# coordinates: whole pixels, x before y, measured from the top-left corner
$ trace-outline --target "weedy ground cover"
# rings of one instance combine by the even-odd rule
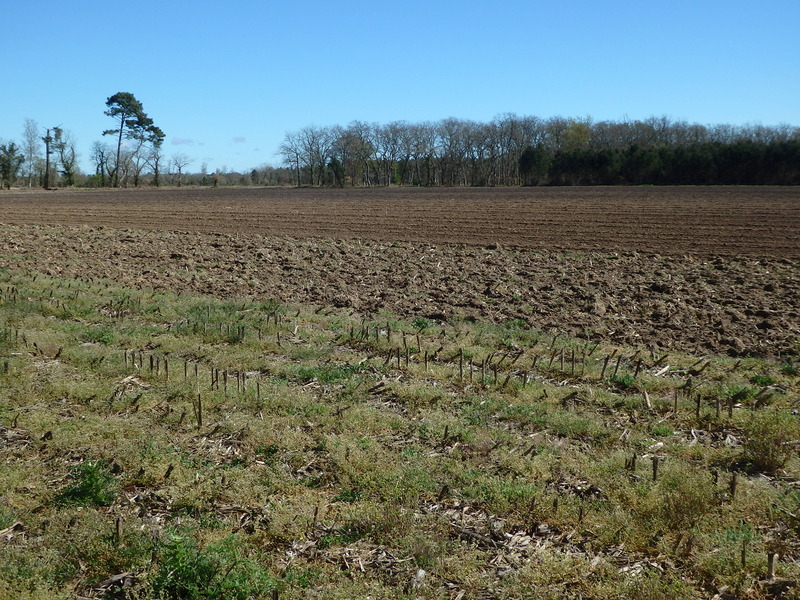
[[[267,300],[213,298],[129,289],[107,281],[71,280],[0,270],[0,596],[12,598],[526,598],[697,598],[723,593],[756,598],[798,594],[792,583],[800,574],[800,486],[798,482],[798,372],[796,360],[660,354],[651,346],[619,347],[533,330],[519,319],[501,324],[357,314],[324,306],[290,306]]]

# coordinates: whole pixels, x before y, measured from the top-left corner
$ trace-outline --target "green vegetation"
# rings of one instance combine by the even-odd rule
[[[237,540],[233,537],[227,537],[218,542],[210,544],[204,549],[200,549],[190,531],[185,533],[172,533],[158,546],[159,570],[153,575],[150,587],[153,597],[166,600],[213,600],[221,598],[240,600],[263,597],[275,587],[275,583],[265,568],[253,559],[241,556],[236,546]]]
[[[110,506],[116,498],[116,481],[113,475],[101,461],[88,460],[81,463],[73,468],[70,474],[71,484],[59,493],[56,498],[57,503],[91,507]]]
[[[422,185],[426,186],[573,185],[796,185],[800,180],[797,158],[800,152],[800,131],[797,127],[729,126],[709,126],[672,121],[665,117],[653,117],[640,121],[613,122],[579,118],[520,116],[503,114],[486,124],[452,117],[433,123],[395,123],[370,125],[360,121],[347,126],[308,126],[286,133],[279,151],[295,185],[330,186]],[[380,151],[388,145],[397,152]],[[496,150],[486,153],[487,146]]]
[[[107,99],[106,104],[108,110],[104,113],[118,122],[115,128],[103,131],[103,135],[113,135],[117,140],[116,157],[113,168],[110,172],[114,188],[120,186],[121,149],[123,138],[137,141],[140,146],[146,143],[151,146],[149,160],[153,164],[154,172],[153,185],[158,186],[159,182],[159,163],[161,159],[160,151],[165,135],[159,127],[155,126],[153,120],[144,113],[142,104],[130,92],[118,92]],[[104,172],[107,166],[105,158],[98,172]],[[134,177],[134,185],[138,186],[138,172]]]
[[[744,446],[744,456],[756,470],[770,474],[774,474],[783,469],[796,452],[796,447],[798,440],[798,420],[785,410],[772,408],[751,414],[744,428],[746,439]]]
[[[244,297],[222,300],[124,288],[107,281],[63,280],[4,269],[0,279],[0,596],[32,599],[84,597],[183,598],[375,598],[701,598],[724,592],[741,597],[773,597],[777,586],[800,577],[797,396],[800,391],[795,362],[656,353],[649,347],[615,347],[532,330],[524,321],[435,323],[425,318],[368,317]],[[766,581],[770,556],[777,555],[774,581]]]
[[[10,188],[17,178],[19,170],[24,162],[24,158],[19,147],[12,141],[7,143],[0,143],[0,188]]]

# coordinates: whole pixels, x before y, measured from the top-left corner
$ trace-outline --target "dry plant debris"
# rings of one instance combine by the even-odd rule
[[[188,274],[165,269],[155,290],[110,265],[88,277],[71,241],[57,242],[56,230],[5,226],[0,300],[0,595],[33,598],[204,598],[208,597],[385,598],[788,598],[797,593],[800,521],[798,340],[792,324],[747,331],[755,351],[736,354],[697,326],[657,337],[642,325],[628,337],[596,332],[590,339],[531,314],[521,319],[510,299],[485,313],[454,309],[440,318],[409,306],[327,302],[324,292],[293,281],[280,269],[274,287],[238,287],[215,267],[209,295],[186,285]],[[261,239],[265,254],[303,268],[309,252],[364,256],[416,251],[414,245]],[[177,254],[190,237],[153,235],[145,245],[138,230],[80,229],[81,244],[94,245],[124,238],[158,256],[169,243]],[[524,260],[505,250],[436,247],[437,259],[463,265],[470,252],[512,272]],[[244,264],[249,241],[209,235],[211,261],[241,253]],[[743,278],[738,289],[756,289],[766,272],[726,261],[720,263]],[[788,264],[770,263],[789,290],[797,284]],[[63,252],[46,267],[40,254],[58,242]],[[538,255],[570,274],[572,258]]]

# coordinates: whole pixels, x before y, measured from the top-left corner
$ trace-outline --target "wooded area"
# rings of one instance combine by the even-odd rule
[[[81,174],[75,138],[68,130],[49,128],[43,138],[35,121],[27,118],[22,143],[0,143],[0,177],[3,186],[50,187],[137,187],[145,185],[231,185],[341,187],[406,186],[450,186],[705,185],[800,185],[800,127],[789,125],[701,125],[655,116],[644,120],[602,121],[559,117],[547,118],[502,114],[487,122],[450,118],[434,122],[397,121],[385,124],[354,121],[346,126],[309,126],[286,134],[278,152],[280,165],[264,164],[242,173],[223,168],[210,172],[205,162],[196,167],[194,159],[181,152],[166,156],[163,147],[164,135],[131,94],[120,93],[108,98],[106,115],[116,119],[115,127],[102,133],[116,137],[114,145],[96,141],[91,145],[90,160],[95,173]]]
[[[354,122],[347,126],[309,127],[287,134],[280,149],[284,165],[292,169],[295,185],[370,186],[402,185],[453,186],[701,184],[749,184],[792,185],[800,183],[800,128],[786,125],[773,127],[761,126],[701,125],[655,117],[641,121],[597,122],[587,119],[550,118],[546,120],[533,116],[502,115],[487,123],[451,118],[432,123],[396,122],[384,125]]]

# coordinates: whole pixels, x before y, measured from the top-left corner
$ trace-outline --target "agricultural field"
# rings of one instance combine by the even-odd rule
[[[384,599],[640,598],[800,598],[800,359],[800,190],[787,188],[417,189],[413,190],[215,189],[13,192],[0,194],[0,598],[358,598]]]

